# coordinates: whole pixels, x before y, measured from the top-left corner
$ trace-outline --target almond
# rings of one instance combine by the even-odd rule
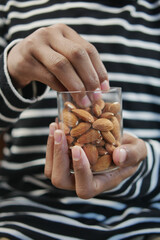
[[[96,120],[92,125],[93,128],[98,130],[101,131],[109,131],[113,129],[113,125],[111,121],[105,118],[100,118]]]
[[[99,105],[101,110],[103,110],[104,106],[105,108],[105,103],[103,99],[100,99],[96,101],[96,105],[97,103]]]
[[[116,117],[112,117],[111,119],[112,125],[113,123],[113,127],[112,131],[111,131],[116,140],[120,140],[120,135],[121,135],[119,122],[117,118]]]
[[[97,146],[98,145],[102,145],[103,138],[101,134],[100,133],[100,137],[97,139],[95,139],[97,140],[92,143],[95,144]]]
[[[98,154],[101,156],[105,155],[106,153],[107,155],[107,150],[103,147],[101,146],[97,146]]]
[[[121,123],[121,118],[122,118],[120,114],[117,114],[115,115],[116,117],[119,122],[120,125]]]
[[[77,146],[83,147],[85,145],[82,143],[75,142],[74,145]]]
[[[72,103],[68,101],[67,100],[64,104],[65,107],[69,110],[76,109],[76,106]]]
[[[115,147],[119,147],[121,145],[120,141],[116,141],[114,145]]]
[[[87,143],[91,143],[95,141],[100,138],[101,135],[99,131],[94,129],[89,129],[87,132],[80,136],[77,140],[78,143],[83,143],[81,144]]]
[[[95,164],[97,162],[98,156],[98,151],[95,145],[89,144],[85,144],[87,145],[84,145],[83,149],[86,154],[87,157],[91,165]]]
[[[72,112],[79,118],[84,121],[92,123],[94,122],[94,118],[89,112],[82,109],[73,109]]]
[[[70,136],[72,135],[66,135],[67,142],[69,146],[74,142],[74,138],[72,137]]]
[[[105,132],[101,132],[104,139],[106,141],[111,144],[115,144],[116,141],[113,135],[110,131],[107,132],[106,130]]]
[[[75,127],[78,123],[78,119],[73,113],[66,111],[64,111],[63,114],[63,120],[64,124],[65,124],[69,127]]]
[[[120,111],[121,106],[119,102],[115,102],[109,105],[111,106],[108,107],[108,111],[113,113],[116,114]]]
[[[114,115],[112,112],[105,112],[101,114],[101,118],[111,119]]]
[[[111,104],[112,103],[106,102],[104,108],[103,109],[103,113],[106,112],[110,111],[108,110]]]
[[[93,114],[97,117],[99,117],[101,115],[102,111],[99,105],[98,104],[94,104],[93,109]]]
[[[96,140],[94,143],[97,147],[98,146],[104,146],[105,144],[105,142],[101,136],[101,140],[97,142]]]
[[[106,142],[105,147],[106,149],[109,154],[112,155],[113,152],[116,147],[114,145],[107,143]]]
[[[112,157],[109,155],[103,155],[103,156],[99,158],[96,164],[95,164],[91,167],[92,171],[96,172],[103,171],[109,168],[112,162]]]
[[[70,134],[72,137],[77,137],[83,134],[88,130],[89,130],[89,129],[91,126],[91,124],[87,122],[80,122],[77,126],[71,129]]]

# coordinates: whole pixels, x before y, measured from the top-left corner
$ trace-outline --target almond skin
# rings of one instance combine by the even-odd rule
[[[110,155],[112,155],[113,152],[116,147],[114,145],[107,143],[105,144],[105,148]]]
[[[67,100],[64,104],[65,108],[67,108],[69,110],[76,109],[76,106],[72,103],[68,101]]]
[[[95,141],[101,137],[101,135],[99,131],[94,129],[89,129],[89,130],[78,138],[77,141],[79,143],[85,144],[86,143],[91,143]]]
[[[83,134],[88,130],[89,130],[89,129],[91,126],[91,124],[87,122],[80,122],[76,127],[72,128],[71,132],[70,130],[70,135],[73,137],[77,137]]]
[[[113,113],[116,114],[119,112],[121,107],[119,102],[115,102],[111,104],[110,105],[108,109],[108,111]]]
[[[94,118],[89,112],[82,109],[73,109],[72,111],[77,117],[86,122],[88,122],[93,123],[94,122]]]
[[[72,113],[70,112],[64,111],[63,114],[63,120],[64,124],[65,124],[69,127],[75,127],[78,123],[79,122],[77,117]]]
[[[103,109],[103,113],[106,112],[110,111],[109,110],[109,108],[111,104],[110,102],[106,102],[104,108]]]
[[[67,135],[68,135],[70,131],[70,128],[63,122],[59,122],[59,128],[63,130],[66,136]]]
[[[99,105],[98,104],[94,104],[93,108],[92,111],[93,109],[93,114],[97,117],[99,117],[102,113],[102,111]]]
[[[103,99],[98,99],[100,100],[96,101],[96,105],[97,103],[99,105],[101,110],[103,110],[104,106],[105,108],[105,103]]]
[[[102,137],[103,135],[104,140],[111,144],[115,144],[116,141],[113,135],[109,130],[108,132],[106,131],[104,132],[102,132]]]
[[[109,168],[112,162],[112,157],[109,155],[103,155],[103,156],[99,158],[96,164],[91,167],[92,171],[95,172],[103,171]]]
[[[83,149],[86,154],[87,157],[91,165],[95,164],[97,162],[98,156],[98,151],[95,145],[89,144],[85,144],[87,145],[84,145]]]
[[[113,127],[112,131],[111,131],[116,140],[120,140],[120,133],[121,135],[120,129],[120,125],[118,119],[116,117],[112,117],[111,119],[112,125],[113,123]]]
[[[69,146],[74,142],[74,138],[72,137],[70,136],[72,135],[66,135],[67,142]]]
[[[101,136],[101,140],[97,142],[96,140],[94,143],[97,147],[98,146],[105,146],[105,142]]]
[[[101,118],[111,119],[114,115],[112,112],[105,112],[101,114]]]
[[[96,120],[92,125],[93,128],[98,130],[101,131],[109,131],[113,129],[113,125],[111,121],[105,118],[100,118]]]
[[[98,154],[101,156],[105,155],[106,153],[107,155],[107,150],[103,147],[101,146],[97,146]]]

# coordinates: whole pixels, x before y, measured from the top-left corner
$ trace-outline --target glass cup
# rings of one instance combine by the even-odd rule
[[[123,128],[122,121],[122,105],[121,88],[115,87],[107,91],[103,91],[99,90],[95,91],[86,91],[85,94],[90,98],[91,104],[90,106],[86,108],[78,103],[78,95],[83,93],[79,91],[65,92],[58,92],[57,95],[58,112],[59,126],[65,133],[68,144],[69,150],[69,154],[71,162],[71,172],[74,173],[74,170],[72,166],[72,159],[71,150],[73,146],[77,145],[82,147],[90,163],[91,171],[92,169],[93,174],[97,174],[105,172],[109,172],[118,168],[114,163],[112,157],[113,152],[116,147],[120,146],[121,142],[122,132]],[[93,100],[93,93],[98,94],[99,98],[98,100]]]

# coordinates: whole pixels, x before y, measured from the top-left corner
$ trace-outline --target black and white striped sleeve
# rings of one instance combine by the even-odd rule
[[[27,108],[32,104],[42,99],[45,94],[49,89],[49,88],[42,84],[37,82],[33,82],[23,89],[21,92],[16,89],[13,85],[7,69],[7,56],[8,50],[16,44],[16,43],[21,40],[16,40],[12,42],[4,49],[4,51],[0,56],[0,132],[4,131],[10,126],[17,121],[22,111],[23,111]]]
[[[147,149],[147,158],[145,159],[140,163],[138,168],[135,174],[125,180],[115,188],[109,191],[105,192],[105,194],[106,194],[112,198],[118,199],[124,201],[130,201],[147,202],[149,201],[154,203],[154,199],[160,199],[160,195],[159,191],[160,185],[160,177],[159,179],[160,171],[160,145],[159,141],[153,140],[147,140],[149,141],[145,141]]]

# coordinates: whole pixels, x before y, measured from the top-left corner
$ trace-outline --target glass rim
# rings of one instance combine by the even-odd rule
[[[123,89],[120,87],[111,87],[107,90],[100,90],[102,89],[94,90],[86,90],[82,91],[78,90],[68,91],[57,91],[58,94],[67,94],[80,93],[84,93],[82,92],[89,93],[97,92],[104,93],[109,93],[119,90],[117,91],[121,91]]]

